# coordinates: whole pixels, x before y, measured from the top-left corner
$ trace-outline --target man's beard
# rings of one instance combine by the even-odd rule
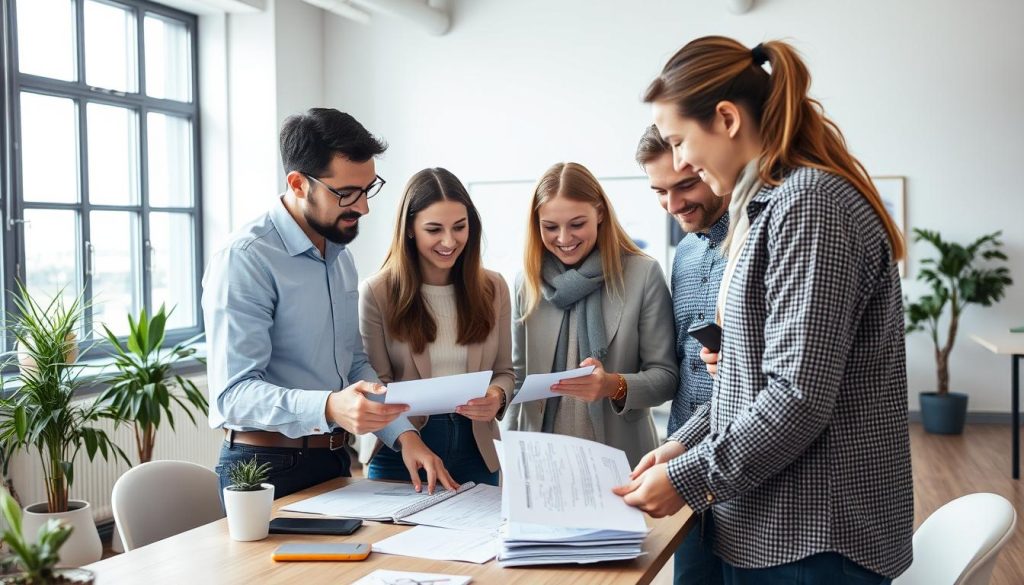
[[[338,221],[343,219],[348,220],[354,219],[358,220],[362,215],[356,212],[347,212],[342,214],[331,224],[320,223],[307,212],[304,213],[307,223],[319,234],[329,241],[337,244],[346,245],[355,239],[358,234],[358,223],[348,228],[343,228],[338,226]]]

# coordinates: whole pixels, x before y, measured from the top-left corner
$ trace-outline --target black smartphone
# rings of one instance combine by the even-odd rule
[[[691,326],[688,330],[688,334],[700,342],[705,348],[714,353],[719,352],[721,348],[722,330],[716,323],[710,322],[705,322]]]
[[[282,534],[314,534],[337,535],[349,535],[355,532],[362,524],[362,519],[311,518],[282,517],[271,520],[269,533]]]

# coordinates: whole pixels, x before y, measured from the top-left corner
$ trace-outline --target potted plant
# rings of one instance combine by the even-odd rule
[[[163,419],[174,429],[174,420],[171,408],[172,403],[180,405],[192,423],[196,424],[191,407],[205,415],[209,406],[204,395],[192,381],[171,373],[171,368],[181,360],[193,358],[196,350],[190,346],[200,335],[166,350],[161,350],[165,337],[165,325],[169,315],[163,305],[150,319],[143,309],[137,321],[128,314],[129,334],[124,346],[104,324],[103,329],[114,350],[114,364],[118,372],[107,380],[111,385],[97,398],[100,402],[108,404],[116,411],[118,418],[133,424],[139,463],[151,461],[157,431]],[[184,396],[174,392],[175,387],[180,389]]]
[[[1003,298],[1006,289],[1012,282],[1008,268],[990,262],[1008,259],[1002,251],[1001,231],[985,235],[965,246],[955,242],[946,242],[937,231],[914,229],[915,241],[927,241],[938,251],[938,257],[924,259],[917,278],[931,286],[931,292],[906,305],[907,332],[927,331],[932,339],[936,363],[937,385],[935,392],[920,393],[920,405],[925,431],[949,435],[961,433],[965,422],[968,398],[966,394],[949,392],[949,358],[955,342],[961,317],[970,304],[989,306]],[[947,305],[950,309],[944,340],[940,339],[941,322]]]
[[[223,489],[224,504],[231,538],[238,541],[253,541],[267,538],[274,496],[274,485],[266,483],[271,465],[267,463],[260,464],[254,455],[253,460],[236,462],[229,467],[228,473],[230,485]]]
[[[36,451],[42,464],[48,501],[31,504],[25,508],[23,528],[32,535],[51,518],[59,519],[76,529],[60,553],[61,564],[75,566],[99,560],[102,550],[89,503],[78,500],[69,500],[68,491],[74,480],[74,460],[83,446],[90,461],[99,454],[105,459],[112,457],[129,461],[123,451],[112,442],[106,432],[91,425],[106,419],[117,421],[116,412],[94,400],[79,400],[75,395],[80,385],[78,376],[82,366],[69,361],[68,334],[75,330],[82,312],[82,304],[79,298],[66,307],[59,295],[44,308],[20,287],[20,294],[13,297],[18,313],[8,325],[18,342],[21,364],[31,359],[31,365],[18,369],[16,388],[0,397],[0,447],[7,456],[21,449]]]
[[[0,583],[11,585],[46,585],[69,584],[89,585],[95,580],[92,572],[82,568],[60,569],[55,568],[59,558],[59,550],[73,533],[73,527],[56,519],[51,519],[41,526],[34,542],[29,541],[23,533],[21,509],[13,497],[5,490],[0,490],[0,510],[8,526],[0,536],[0,541],[5,542],[11,551],[11,556],[3,561],[5,572],[0,578]],[[13,573],[7,570],[11,568],[15,569]]]

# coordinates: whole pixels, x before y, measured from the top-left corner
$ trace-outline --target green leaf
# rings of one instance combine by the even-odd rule
[[[28,431],[28,422],[26,410],[24,406],[18,406],[14,411],[13,419],[17,438],[19,442],[24,442]]]
[[[74,478],[73,467],[73,463],[68,461],[60,461],[59,465],[67,482],[68,486],[72,485]]]
[[[0,511],[2,511],[3,516],[8,525],[13,532],[18,535],[22,534],[22,515],[20,506],[8,492],[6,489],[0,490]]]
[[[166,320],[166,316],[164,312],[164,308],[162,305],[160,309],[153,317],[149,325],[148,340],[148,346],[151,350],[158,348],[162,345],[164,338],[164,332]]]

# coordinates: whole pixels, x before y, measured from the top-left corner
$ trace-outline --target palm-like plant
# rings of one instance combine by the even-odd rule
[[[1008,269],[1004,266],[980,266],[981,261],[1008,260],[1002,250],[1001,231],[985,235],[965,246],[958,243],[945,241],[937,231],[914,229],[915,241],[927,241],[939,252],[939,258],[928,258],[921,261],[923,267],[916,278],[931,285],[931,293],[906,306],[907,332],[928,330],[933,341],[937,372],[937,394],[944,395],[949,392],[949,358],[957,335],[960,318],[968,305],[975,304],[990,306],[1004,296],[1005,290],[1012,282]],[[951,311],[945,341],[940,340],[940,320],[948,303]]]
[[[157,429],[165,418],[173,430],[175,424],[171,407],[172,403],[179,404],[194,425],[196,421],[189,404],[205,416],[209,407],[206,398],[191,380],[171,374],[171,368],[179,361],[193,357],[196,351],[191,345],[200,335],[166,350],[161,349],[165,338],[165,325],[169,314],[163,306],[150,318],[143,309],[137,321],[128,314],[129,334],[124,346],[104,324],[105,333],[115,352],[114,363],[118,371],[109,381],[111,385],[99,396],[99,401],[110,404],[119,418],[133,423],[139,463],[151,461]],[[175,387],[180,388],[184,396],[173,392]]]
[[[99,453],[106,459],[113,457],[129,462],[123,451],[112,442],[106,432],[91,425],[104,420],[118,421],[116,412],[98,401],[76,400],[75,391],[80,385],[78,376],[83,366],[69,362],[76,327],[84,309],[80,297],[66,307],[59,294],[44,308],[19,285],[19,294],[13,296],[18,314],[8,326],[17,338],[22,365],[17,376],[19,386],[8,395],[0,398],[0,448],[8,455],[19,449],[35,448],[42,464],[50,513],[68,511],[68,489],[74,481],[73,463],[83,444],[91,461]]]
[[[44,585],[55,580],[54,568],[59,560],[59,550],[69,537],[73,527],[52,517],[41,526],[34,542],[26,538],[22,529],[22,512],[14,498],[5,490],[0,490],[0,510],[7,523],[7,528],[0,536],[0,540],[7,544],[13,555],[3,563],[15,565],[22,572],[15,580],[5,581],[27,585]]]

